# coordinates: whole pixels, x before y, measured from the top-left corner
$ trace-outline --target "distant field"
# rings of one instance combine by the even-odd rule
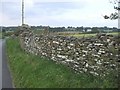
[[[68,31],[66,32],[54,32],[54,34],[57,34],[61,36],[71,36],[80,38],[81,37],[89,37],[96,36],[96,33],[89,33],[83,34],[85,33],[75,32]],[[34,30],[34,33],[37,34],[44,34],[45,33],[44,30]],[[109,34],[116,35],[120,34],[120,31],[119,33],[117,32],[114,32],[110,33],[106,33]]]
[[[118,34],[118,32],[115,32],[111,33],[107,33],[109,34],[116,35],[120,35],[120,31]]]
[[[95,34],[89,34],[77,33],[60,33],[60,35],[67,36],[80,37],[91,37],[97,35]],[[120,34],[120,33],[114,32],[112,33],[106,33],[109,34],[116,35]]]
[[[80,37],[89,37],[97,35],[95,34],[74,34],[76,35],[71,35],[69,36]]]

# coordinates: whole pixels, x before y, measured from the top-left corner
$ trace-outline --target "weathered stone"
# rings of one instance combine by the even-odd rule
[[[119,48],[118,48],[120,44],[116,42],[120,39],[118,37],[110,35],[103,34],[99,35],[96,36],[96,38],[92,37],[93,38],[81,38],[67,37],[61,36],[43,35],[39,35],[39,36],[32,33],[32,32],[28,30],[23,32],[20,35],[20,39],[21,47],[25,50],[36,55],[39,55],[44,56],[50,58],[54,61],[58,63],[61,63],[67,65],[74,70],[79,73],[89,73],[93,75],[95,75],[104,76],[110,72],[107,71],[114,70],[118,70],[117,66],[118,56],[119,58],[118,52]]]

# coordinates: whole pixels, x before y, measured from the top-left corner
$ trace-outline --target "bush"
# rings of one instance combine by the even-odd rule
[[[6,32],[2,34],[4,35],[2,36],[10,36],[14,34],[14,32]]]

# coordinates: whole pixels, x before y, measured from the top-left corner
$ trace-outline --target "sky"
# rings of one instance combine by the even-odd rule
[[[110,3],[110,0],[24,0],[25,2],[25,24],[39,26],[39,25],[46,26],[56,27],[60,27],[64,26],[65,27],[69,26],[78,27],[84,26],[85,27],[105,27],[103,26],[112,27],[118,27],[118,21],[116,20],[105,20],[103,17],[103,15],[109,15],[115,11],[112,3]],[[23,0],[1,0],[0,3],[0,26],[17,26],[21,25],[21,1]]]

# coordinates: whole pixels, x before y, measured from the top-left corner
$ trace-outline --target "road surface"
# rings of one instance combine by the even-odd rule
[[[0,90],[1,90],[2,86],[2,42],[0,38]]]
[[[12,81],[12,80],[9,69],[8,65],[7,60],[5,49],[5,40],[1,40],[0,38],[0,72],[3,72],[1,73],[0,74],[0,81],[1,79],[0,84],[0,89],[1,87],[4,88],[13,88]]]

